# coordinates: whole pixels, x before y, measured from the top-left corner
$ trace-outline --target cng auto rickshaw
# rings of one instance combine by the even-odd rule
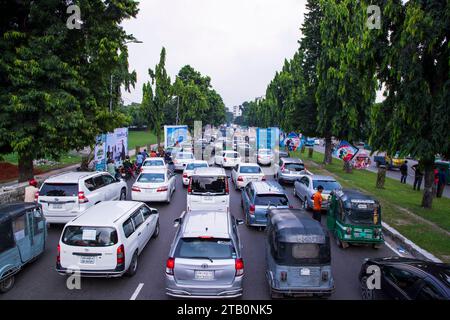
[[[32,203],[13,203],[11,204],[4,204],[0,205],[0,293],[4,293],[8,291],[13,287],[15,280],[14,275],[18,273],[25,264],[35,260],[38,256],[44,252],[47,235],[46,221],[42,212],[41,204]]]
[[[327,232],[318,221],[312,219],[304,209],[273,209],[268,210],[268,224],[266,230],[266,276],[269,286],[271,298],[281,298],[285,296],[294,297],[308,296],[329,297],[334,291],[335,287],[331,269],[330,239]]]
[[[377,200],[356,190],[344,190],[335,191],[332,193],[329,207],[327,213],[327,225],[330,232],[334,234],[335,239],[338,246],[345,249],[351,244],[371,245],[378,250],[384,242],[382,231],[381,218],[381,206]]]

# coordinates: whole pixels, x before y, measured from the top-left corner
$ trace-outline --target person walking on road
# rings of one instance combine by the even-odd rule
[[[444,168],[442,168],[439,170],[438,179],[437,194],[437,198],[441,198],[447,182],[446,179],[446,173]]]
[[[136,157],[136,164],[139,169],[142,165],[145,159],[144,158],[144,154],[143,156],[142,152],[139,152]]]
[[[408,161],[406,159],[403,164],[400,167],[401,179],[401,183],[406,184],[406,181],[408,173],[408,164],[407,166]]]
[[[414,169],[415,175],[413,186],[413,190],[415,190],[420,191],[421,186],[424,174],[423,176],[423,173],[421,167],[418,162],[418,164],[413,165],[412,167],[413,171]]]
[[[318,220],[316,221],[321,222],[321,211],[323,198],[322,197],[322,193],[324,189],[323,186],[319,185],[317,189],[317,191],[313,196],[313,219]]]
[[[35,194],[40,190],[36,187],[38,186],[38,182],[33,178],[34,179],[29,180],[29,184],[25,189],[25,191],[24,202],[28,202],[28,203],[36,201],[35,200]]]

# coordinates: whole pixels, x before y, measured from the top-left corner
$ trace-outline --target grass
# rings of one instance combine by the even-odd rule
[[[48,159],[51,161],[59,162],[56,166],[44,165],[37,166],[35,167],[43,171],[46,171],[46,169],[51,169],[61,167],[78,163],[81,163],[81,156],[77,154],[70,152],[65,155],[64,155],[58,160]],[[2,155],[3,159],[2,161],[10,163],[16,165],[18,165],[18,158],[17,153],[10,153],[12,154]]]
[[[157,140],[155,134],[149,131],[129,131],[128,140],[128,150],[134,150],[136,146],[144,147],[150,144],[156,144]]]
[[[307,153],[303,154],[297,152],[296,155],[304,160],[309,170],[315,173],[322,174],[331,174],[337,178],[344,188],[350,188],[359,189],[374,196],[381,202],[383,210],[383,220],[419,246],[431,252],[444,261],[450,262],[450,238],[446,232],[450,231],[450,199],[446,198],[437,198],[433,199],[433,209],[427,209],[420,207],[423,193],[412,190],[412,186],[401,184],[399,181],[386,177],[385,189],[378,189],[375,187],[376,181],[376,173],[365,170],[355,170],[350,174],[344,173],[342,161],[338,159],[334,159],[332,164],[325,166],[321,164],[323,160],[323,154],[315,151],[312,159],[308,159]],[[430,221],[434,226],[422,221],[420,218]]]

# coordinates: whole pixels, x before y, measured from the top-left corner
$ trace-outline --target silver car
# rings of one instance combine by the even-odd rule
[[[322,193],[323,202],[322,203],[322,210],[327,210],[329,203],[330,193],[335,190],[341,190],[342,188],[340,184],[332,177],[328,176],[316,175],[304,175],[299,178],[294,184],[294,196],[297,196],[300,200],[302,204],[303,208],[308,209],[313,208],[313,202],[312,197],[317,191],[318,186],[322,186],[324,189]]]
[[[238,225],[244,224],[242,220],[237,220],[229,213],[221,211],[191,211],[183,214],[175,221],[175,225],[179,227],[172,244],[166,266],[166,295],[181,298],[234,298],[242,295],[243,291],[244,264],[241,254],[242,248],[238,232]]]
[[[276,176],[279,183],[293,183],[302,175],[306,174],[305,167],[303,161],[297,158],[280,158],[277,172]]]

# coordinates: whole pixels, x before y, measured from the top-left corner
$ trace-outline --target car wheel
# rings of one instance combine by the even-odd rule
[[[126,273],[127,276],[131,277],[135,275],[137,271],[138,265],[138,256],[137,251],[136,251],[133,256],[129,267]]]
[[[122,201],[126,200],[126,189],[122,189],[121,191],[119,200]]]
[[[154,232],[152,236],[153,239],[156,239],[159,235],[160,229],[159,220],[156,225],[155,231]]]
[[[0,282],[0,293],[5,293],[12,289],[14,285],[15,281],[15,277],[14,276],[10,276],[10,277]]]
[[[361,278],[361,284],[360,282],[361,288],[361,296],[363,300],[376,300],[377,298],[377,290],[375,289],[369,289],[367,285],[368,276],[365,276]]]

